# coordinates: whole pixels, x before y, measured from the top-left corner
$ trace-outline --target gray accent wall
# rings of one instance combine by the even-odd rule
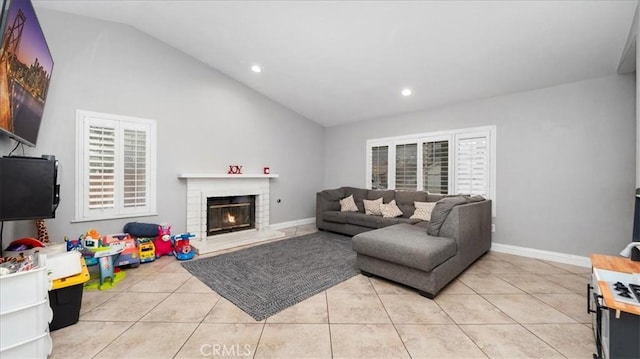
[[[178,173],[226,173],[229,164],[243,165],[243,173],[262,173],[263,166],[270,166],[272,173],[280,174],[279,178],[271,180],[270,223],[279,223],[315,217],[315,192],[323,188],[323,144],[324,128],[173,48],[131,27],[43,9],[36,9],[55,62],[45,111],[37,147],[26,151],[28,155],[54,154],[60,162],[61,203],[55,219],[46,220],[52,240],[61,241],[65,235],[74,238],[92,228],[104,233],[120,232],[125,222],[134,221],[154,223],[167,222],[172,225],[174,234],[186,231],[186,182],[177,178]],[[157,159],[158,216],[93,222],[73,223],[75,199],[75,109],[117,114],[157,120],[158,146]],[[5,246],[11,239],[35,235],[34,221],[19,221],[6,226],[4,236]],[[0,148],[4,156],[14,144],[5,137],[0,135]]]
[[[617,254],[631,240],[636,156],[635,74],[605,77],[440,108],[429,111],[327,128],[325,132],[325,187],[330,188],[347,185],[361,187],[365,186],[366,139],[490,125],[496,125],[497,141],[496,217],[492,221],[497,227],[492,239],[496,243],[588,257],[592,253]],[[419,101],[420,92],[416,94],[407,101]]]

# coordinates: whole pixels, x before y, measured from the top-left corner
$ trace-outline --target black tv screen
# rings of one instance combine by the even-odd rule
[[[43,158],[21,157],[0,157],[0,221],[54,218],[59,201],[59,185],[57,185],[57,172],[58,164],[53,156],[43,156]]]
[[[36,145],[53,67],[53,60],[43,33],[30,0],[4,0],[3,12],[0,55],[0,132],[4,133],[22,143],[32,146]]]

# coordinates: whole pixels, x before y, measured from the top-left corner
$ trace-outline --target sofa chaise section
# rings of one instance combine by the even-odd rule
[[[357,252],[357,267],[366,275],[376,275],[417,289],[420,294],[433,299],[444,287],[461,273],[471,264],[491,248],[491,201],[481,201],[453,206],[443,222],[436,236],[427,234],[427,230],[422,226],[399,224],[358,234],[353,237],[353,249]]]

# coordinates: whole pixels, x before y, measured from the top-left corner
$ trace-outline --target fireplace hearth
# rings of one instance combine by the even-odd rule
[[[207,197],[207,235],[211,236],[219,234],[252,229],[255,228],[255,208],[256,196],[252,195],[246,196]]]

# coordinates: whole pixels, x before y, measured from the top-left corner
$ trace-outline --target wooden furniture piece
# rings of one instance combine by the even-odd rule
[[[610,285],[619,281],[629,283],[629,279],[634,279],[633,275],[640,273],[640,262],[635,262],[623,257],[592,254],[590,258],[592,263],[592,283],[588,289],[588,312],[593,313],[593,329],[598,353],[594,354],[594,358],[640,358],[640,306],[622,302],[611,292]]]

